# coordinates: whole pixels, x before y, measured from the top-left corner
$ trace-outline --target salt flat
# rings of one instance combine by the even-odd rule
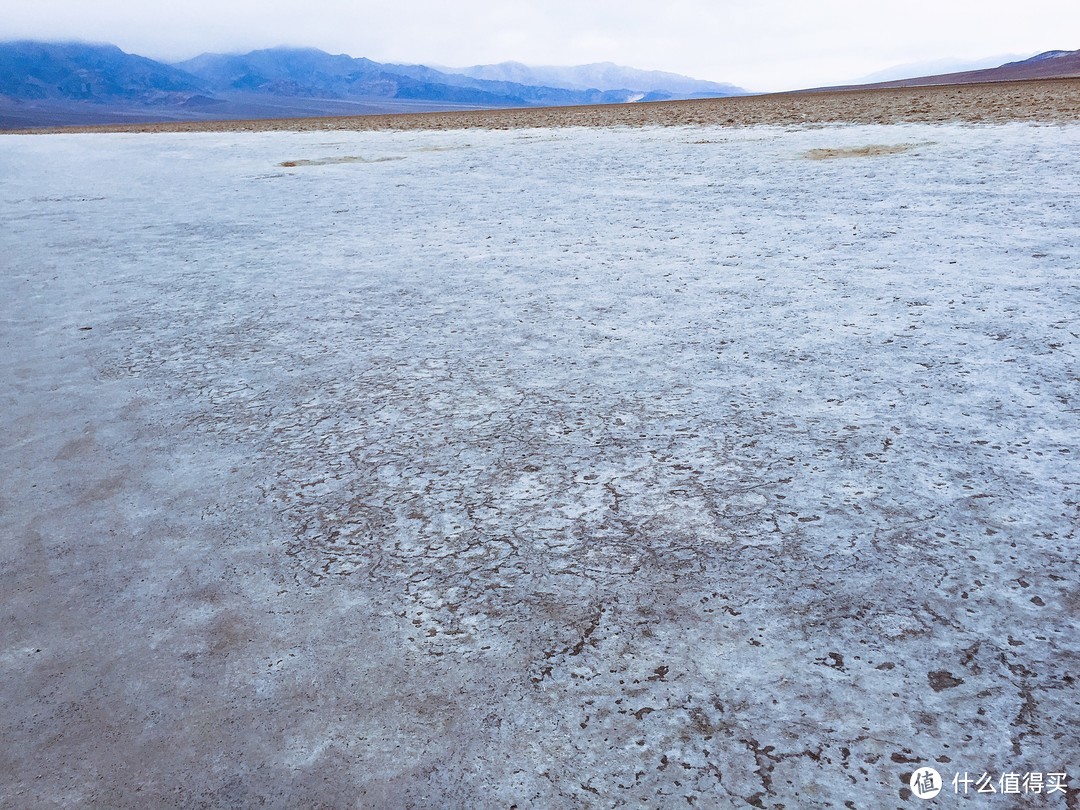
[[[1080,124],[863,126],[4,136],[0,153],[0,379],[3,383],[0,549],[3,620],[0,648],[0,805],[7,807],[903,807],[913,769],[929,764],[945,775],[1065,772],[1080,783],[1077,538],[1080,436],[1080,196],[1075,185]],[[1028,797],[1040,807],[1075,807],[1076,792]]]

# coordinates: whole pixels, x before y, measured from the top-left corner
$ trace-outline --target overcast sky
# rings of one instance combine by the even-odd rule
[[[801,88],[848,81],[893,65],[949,57],[972,59],[1001,54],[1029,54],[1048,49],[1080,49],[1080,2],[1076,0],[802,0],[403,0],[376,2],[365,0],[91,0],[11,0],[0,16],[0,38],[75,39],[113,43],[128,51],[158,59],[181,60],[205,51],[234,52],[285,44],[306,46],[384,61],[459,66],[514,60],[536,65],[564,65],[608,61],[640,68],[666,70],[763,91]]]

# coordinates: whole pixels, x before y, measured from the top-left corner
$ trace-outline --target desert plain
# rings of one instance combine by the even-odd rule
[[[935,768],[943,790],[928,806],[1080,807],[1080,644],[1077,640],[1080,406],[1080,81],[1064,80],[589,108],[134,127],[0,137],[0,367],[4,474],[0,488],[0,720],[0,807],[215,808],[904,808],[922,805],[908,784],[913,771]]]

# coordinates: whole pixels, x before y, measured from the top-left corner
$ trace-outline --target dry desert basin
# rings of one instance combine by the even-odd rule
[[[1080,521],[1080,80],[586,108],[150,127],[0,136],[0,368],[4,473],[0,483],[0,805],[4,808],[745,808],[1080,807],[1080,658],[1077,556]]]

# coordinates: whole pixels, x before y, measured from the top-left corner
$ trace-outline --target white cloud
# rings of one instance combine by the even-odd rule
[[[1080,43],[1061,40],[1069,31],[1080,31],[1080,5],[1073,0],[1031,0],[1023,5],[987,0],[974,8],[967,0],[911,0],[868,4],[862,0],[825,0],[816,3],[787,0],[669,0],[665,5],[643,0],[547,0],[464,1],[406,0],[394,4],[332,0],[257,2],[253,0],[198,0],[154,4],[129,0],[41,0],[13,5],[0,21],[0,38],[72,38],[113,42],[127,50],[158,58],[182,59],[207,50],[241,51],[281,44],[307,45],[379,60],[458,65],[514,60],[535,64],[573,64],[607,60],[643,68],[671,70],[718,81],[730,81],[755,89],[790,89],[842,81],[902,62],[946,57],[977,58],[990,54],[1076,47]]]

